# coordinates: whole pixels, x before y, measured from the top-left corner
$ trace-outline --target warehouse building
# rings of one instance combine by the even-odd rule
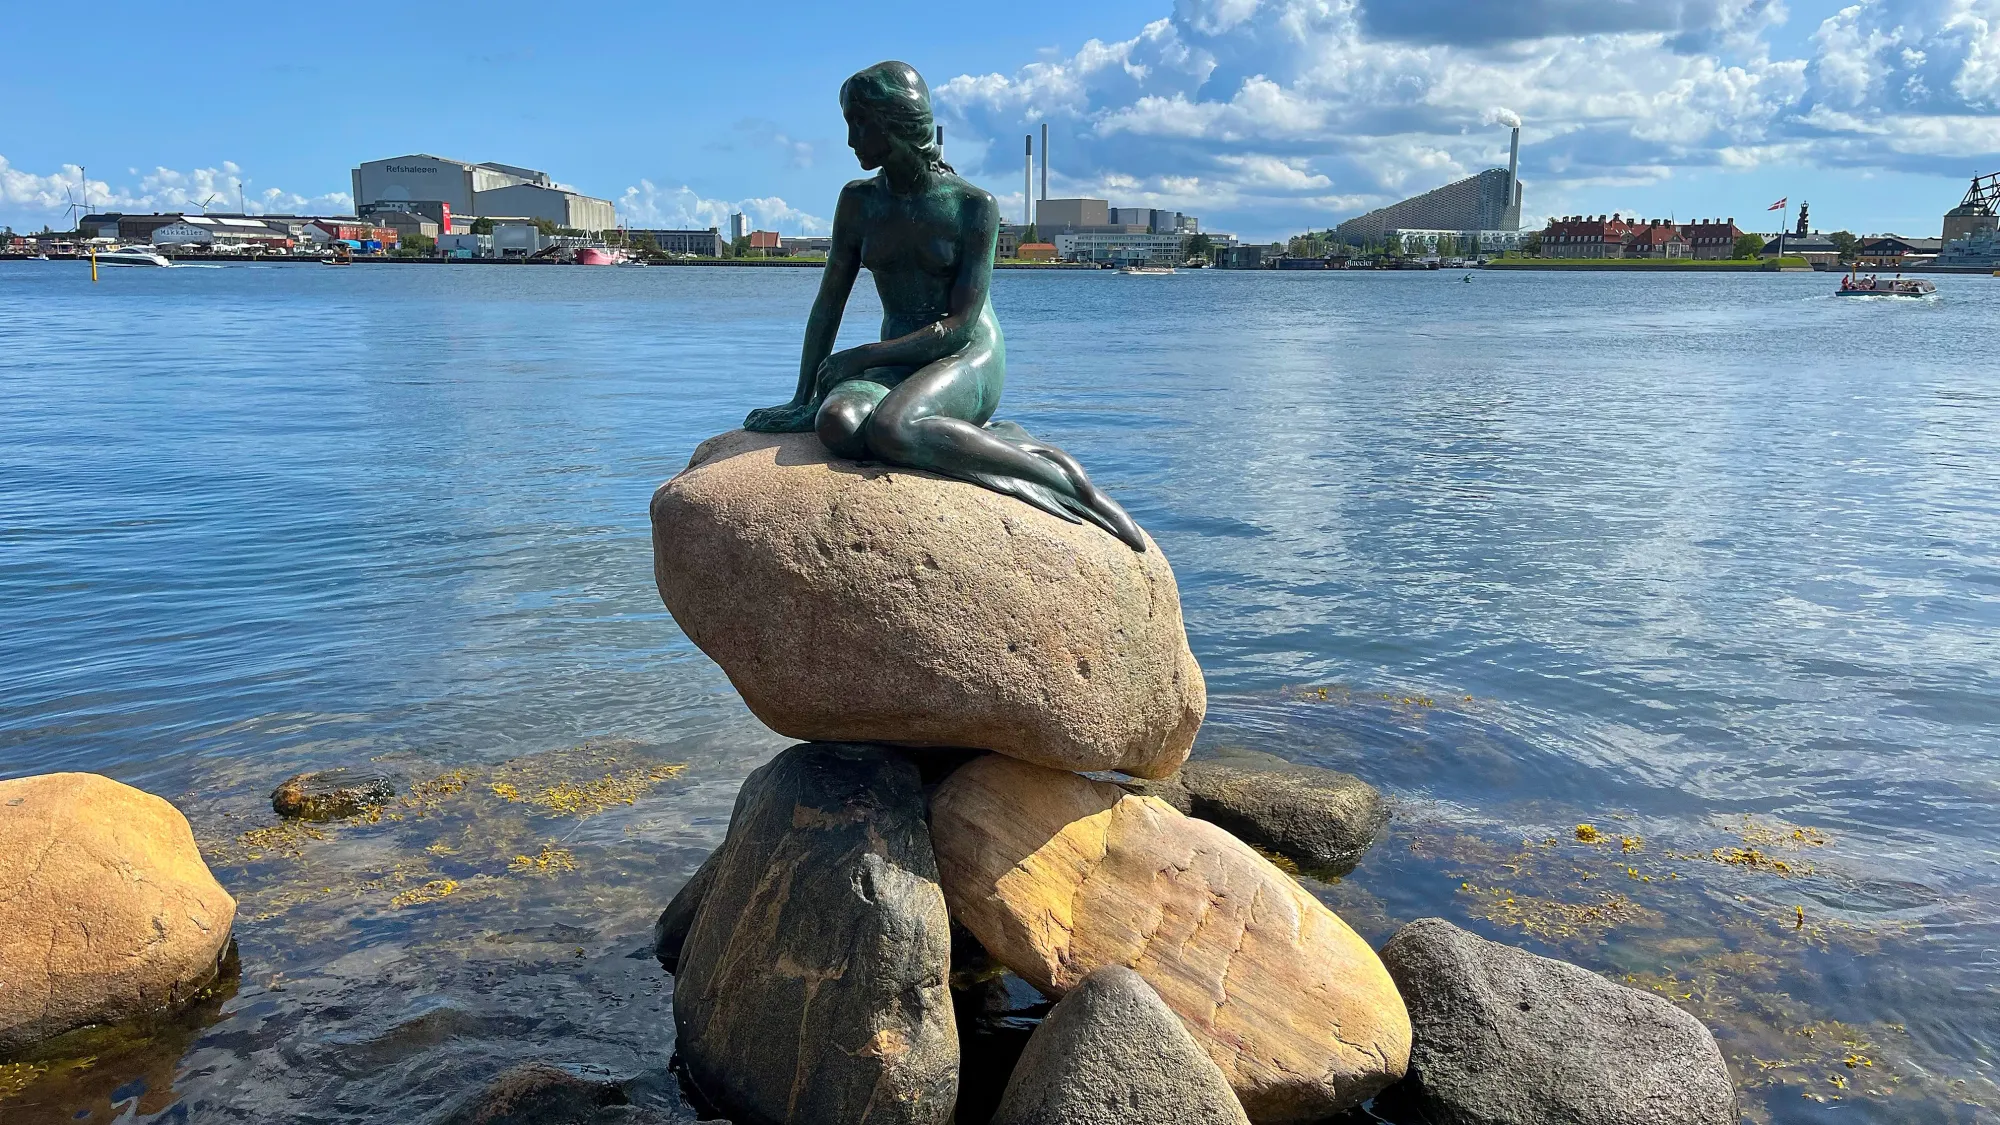
[[[546,172],[498,163],[470,163],[421,154],[365,162],[351,171],[353,194],[357,209],[388,203],[435,203],[457,217],[524,216],[586,231],[600,231],[616,227],[615,209],[609,201],[585,196],[554,182]]]

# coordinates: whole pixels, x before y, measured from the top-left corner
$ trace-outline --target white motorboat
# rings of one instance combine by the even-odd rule
[[[1137,265],[1127,265],[1119,269],[1120,274],[1135,275],[1152,275],[1173,274],[1177,272],[1173,267],[1167,266]]]
[[[1936,286],[1925,278],[1904,278],[1899,275],[1892,279],[1882,279],[1875,275],[1859,275],[1852,271],[1842,279],[1836,291],[1836,296],[1870,296],[1918,298],[1936,294]]]
[[[167,258],[148,248],[139,246],[123,246],[96,253],[93,257],[97,265],[170,267],[172,264]]]

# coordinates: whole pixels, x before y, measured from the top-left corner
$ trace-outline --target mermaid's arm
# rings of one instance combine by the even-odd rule
[[[970,194],[963,202],[958,233],[960,267],[951,292],[948,315],[905,335],[876,343],[865,344],[832,357],[838,372],[822,372],[821,387],[828,386],[826,374],[848,376],[870,368],[893,366],[919,368],[944,357],[960,353],[971,345],[977,323],[988,301],[998,228],[998,206],[989,194],[981,191]]]
[[[837,336],[847,302],[860,267],[861,210],[857,181],[844,188],[837,204],[827,264],[807,322],[798,379],[792,399],[783,404],[750,411],[743,428],[758,432],[803,432],[811,430],[826,387],[818,386],[817,379]]]
[[[815,397],[816,377],[822,364],[830,354],[844,315],[844,310],[860,267],[860,226],[858,193],[851,183],[842,193],[836,207],[829,253],[819,289],[807,321],[795,401],[803,403]]]

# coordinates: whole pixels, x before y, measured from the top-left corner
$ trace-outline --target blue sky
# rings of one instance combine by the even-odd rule
[[[833,97],[846,74],[886,56],[914,62],[934,86],[951,161],[1019,214],[1021,135],[1046,119],[1054,136],[1051,191],[1189,211],[1211,228],[1262,240],[1320,226],[1505,160],[1507,116],[1524,119],[1525,221],[1581,211],[1765,221],[1764,206],[1781,196],[1811,200],[1816,227],[1933,235],[1973,172],[2000,170],[2000,0],[1507,0],[1027,0],[1000,8],[910,2],[728,5],[602,3],[570,11],[502,1],[421,11],[298,14],[263,6],[92,5],[86,13],[21,4],[0,22],[10,61],[0,75],[0,224],[64,226],[66,193],[80,198],[83,166],[96,204],[129,209],[234,208],[239,186],[253,211],[342,211],[354,162],[410,152],[529,165],[618,206],[635,225],[712,225],[734,208],[787,233],[821,231],[839,185],[856,174]],[[105,53],[141,65],[80,67],[71,52],[34,46],[89,40],[88,27],[107,28]]]

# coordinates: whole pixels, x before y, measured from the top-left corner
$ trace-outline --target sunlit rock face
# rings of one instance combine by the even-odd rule
[[[1359,1103],[1403,1075],[1411,1032],[1401,999],[1376,954],[1343,921],[1251,848],[1213,824],[1188,818],[1156,798],[1128,794],[1116,785],[991,755],[956,770],[932,795],[931,822],[940,873],[953,918],[972,932],[994,958],[1049,995],[1063,996],[1100,968],[1125,965],[1143,976],[1223,1072],[1252,1122],[1312,1122]]]
[[[177,1008],[215,978],[228,945],[237,905],[205,866],[185,817],[166,800],[96,774],[58,773],[0,781],[0,983],[0,1051],[89,1024],[113,1022]]]

